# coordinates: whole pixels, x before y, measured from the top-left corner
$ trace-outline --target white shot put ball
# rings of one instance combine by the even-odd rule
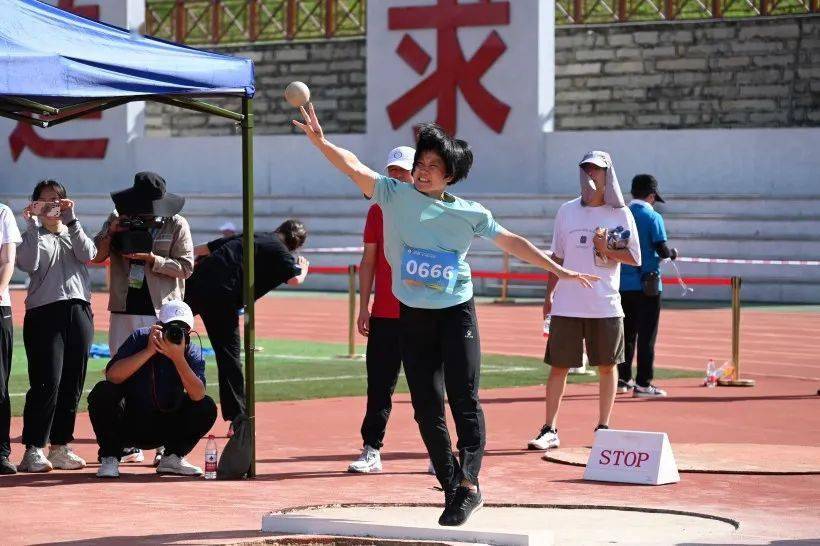
[[[310,99],[310,91],[308,87],[305,83],[298,81],[291,82],[286,88],[284,95],[285,100],[292,106],[296,108],[306,105]]]

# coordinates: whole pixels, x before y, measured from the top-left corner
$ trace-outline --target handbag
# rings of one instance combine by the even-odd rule
[[[659,273],[654,271],[642,274],[641,279],[641,283],[643,294],[650,297],[656,297],[660,295],[660,287],[661,279]]]
[[[225,447],[218,463],[217,474],[217,479],[224,480],[241,479],[247,476],[251,466],[252,444],[250,421],[246,415],[241,414],[234,419],[232,424],[234,432]]]

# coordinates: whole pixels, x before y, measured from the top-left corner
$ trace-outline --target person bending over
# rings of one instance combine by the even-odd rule
[[[246,414],[245,384],[241,359],[238,311],[244,307],[243,286],[243,242],[241,234],[230,238],[221,238],[196,247],[195,254],[204,257],[188,280],[185,301],[191,306],[193,313],[201,316],[216,357],[218,372],[221,410],[223,419],[232,422],[241,414]],[[304,281],[308,272],[309,262],[303,257],[296,258],[293,253],[303,245],[307,237],[307,231],[301,221],[290,219],[281,224],[274,232],[257,232],[254,237],[255,300],[282,284],[299,285]],[[227,435],[233,433],[230,427]]]

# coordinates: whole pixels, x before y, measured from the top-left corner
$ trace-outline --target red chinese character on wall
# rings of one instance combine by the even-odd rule
[[[40,157],[62,159],[101,159],[105,157],[108,142],[108,138],[57,140],[44,138],[38,135],[33,126],[23,122],[19,122],[9,137],[9,142],[13,161],[17,161],[23,151],[27,148],[35,155]],[[59,0],[57,7],[90,19],[99,20],[99,5],[74,6],[74,0]],[[83,119],[99,119],[103,116],[98,112],[84,117]]]
[[[475,114],[490,128],[497,133],[501,133],[511,108],[487,90],[480,80],[506,50],[506,45],[496,31],[491,31],[471,59],[466,59],[456,32],[460,27],[502,26],[510,24],[510,2],[486,0],[469,4],[460,4],[458,0],[436,0],[435,6],[397,7],[388,9],[388,30],[436,29],[437,42],[435,71],[388,106],[387,113],[395,130],[435,99],[437,107],[436,122],[452,135],[456,134],[457,94],[459,90]],[[409,35],[405,34],[395,52],[418,74],[423,75],[431,60],[430,55]]]

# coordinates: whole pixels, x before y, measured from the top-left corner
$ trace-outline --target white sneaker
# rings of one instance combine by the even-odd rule
[[[428,463],[427,473],[431,475],[435,475],[435,469],[433,464],[431,460]]]
[[[159,474],[171,474],[185,476],[199,476],[203,475],[202,469],[189,463],[185,458],[174,454],[163,455],[156,471]]]
[[[667,392],[650,384],[646,388],[636,384],[633,390],[633,397],[642,398],[652,398],[667,397]]]
[[[18,472],[26,472],[33,473],[48,472],[53,469],[51,462],[47,459],[42,449],[43,448],[29,447],[26,450],[22,460],[17,468]]]
[[[547,450],[552,448],[556,448],[560,446],[560,441],[556,430],[551,428],[549,425],[545,424],[535,438],[528,443],[528,449],[535,450]]]
[[[616,390],[617,394],[623,394],[627,393],[635,387],[635,383],[632,379],[625,381],[619,379]]]
[[[51,445],[48,456],[48,458],[53,468],[67,470],[75,470],[84,468],[87,462],[79,456],[67,445]]]
[[[357,473],[381,472],[382,467],[379,450],[378,450],[366,445],[363,449],[359,458],[348,466],[348,472]]]
[[[129,447],[123,449],[123,454],[120,459],[120,462],[125,463],[140,463],[144,461],[144,455],[143,450],[137,448]]]
[[[165,451],[165,450],[164,446],[159,446],[161,447],[156,448],[155,455],[153,461],[153,466],[156,467],[159,465],[164,455]]]
[[[102,457],[100,463],[96,476],[100,478],[119,478],[119,465],[120,461],[115,457]]]

